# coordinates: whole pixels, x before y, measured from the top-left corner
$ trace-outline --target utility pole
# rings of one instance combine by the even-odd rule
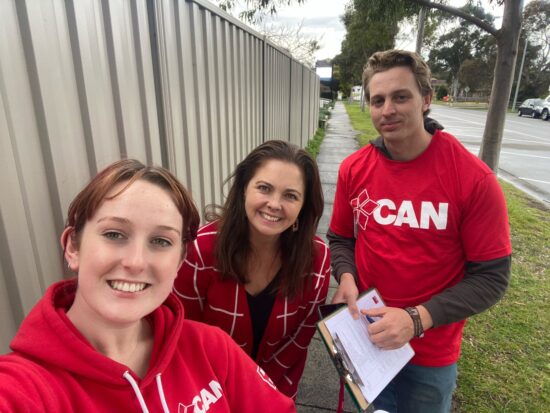
[[[525,41],[525,43],[522,58],[519,72],[518,77],[516,84],[516,87],[513,101],[512,106],[512,110],[514,111],[516,107],[518,92],[519,90],[522,73],[523,68],[526,55],[526,51],[528,47],[528,41],[526,36]]]
[[[418,27],[416,45],[416,50],[415,48],[416,53],[420,54],[421,52],[424,34],[425,21],[426,17],[427,10],[425,7],[421,7],[419,14],[418,21]]]

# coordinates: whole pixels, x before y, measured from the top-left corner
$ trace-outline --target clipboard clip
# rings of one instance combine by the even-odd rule
[[[360,386],[364,386],[364,384],[359,376],[357,371],[345,349],[340,339],[336,333],[333,339],[333,352],[334,360],[336,361],[337,369],[341,372],[342,376],[346,377],[347,379]]]

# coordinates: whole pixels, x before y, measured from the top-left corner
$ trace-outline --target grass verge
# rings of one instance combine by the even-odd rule
[[[550,320],[549,312],[550,284],[550,211],[510,184],[500,181],[507,199],[513,246],[512,277],[510,287],[504,299],[491,309],[470,319],[465,328],[462,350],[462,357],[459,363],[459,379],[455,399],[457,412],[546,412],[550,403]]]
[[[320,150],[320,146],[324,138],[325,134],[325,129],[321,128],[318,128],[315,134],[312,139],[309,140],[308,144],[305,149],[315,160]]]
[[[345,102],[345,107],[353,127],[356,131],[360,133],[357,138],[360,146],[366,145],[370,140],[375,139],[379,135],[378,133],[372,124],[369,111],[366,108],[365,112],[361,112],[361,108],[359,103],[356,102],[350,103]]]
[[[320,146],[325,136],[325,126],[318,128],[314,136],[309,141],[305,149],[315,160],[320,150]],[[329,104],[325,105],[320,109],[319,118],[319,122],[321,125],[321,120],[327,120],[330,116],[331,110],[334,106],[334,101]],[[325,121],[322,125],[326,125]]]
[[[497,305],[485,312],[469,319],[464,331],[461,359],[459,363],[459,376],[454,399],[454,412],[466,413],[547,412],[550,404],[550,211],[510,184],[500,181],[507,200],[513,247],[512,274],[510,287],[505,296]],[[354,129],[361,133],[360,145],[364,145],[379,134],[372,126],[368,112],[362,113],[358,104],[346,104],[346,109]]]

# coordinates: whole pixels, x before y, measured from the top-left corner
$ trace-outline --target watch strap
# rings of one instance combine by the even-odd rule
[[[414,337],[422,338],[424,336],[424,332],[419,312],[417,308],[415,307],[407,307],[403,309],[410,315],[410,316],[413,322],[414,330]]]

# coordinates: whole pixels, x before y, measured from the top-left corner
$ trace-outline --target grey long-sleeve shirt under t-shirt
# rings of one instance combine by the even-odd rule
[[[465,262],[464,277],[458,284],[445,290],[423,303],[417,303],[417,305],[423,305],[431,315],[434,327],[447,324],[465,319],[472,315],[477,314],[491,307],[503,296],[509,284],[511,263],[511,256],[509,255],[494,260],[478,262]],[[336,234],[329,229],[327,233],[331,255],[331,263],[333,270],[333,274],[339,283],[342,274],[351,273],[357,281],[357,271],[355,263],[355,239],[343,237]],[[381,136],[369,143],[376,147],[382,154],[391,159],[391,155],[385,146]],[[425,129],[432,134],[438,129],[444,129],[438,122],[430,118],[425,118]]]

